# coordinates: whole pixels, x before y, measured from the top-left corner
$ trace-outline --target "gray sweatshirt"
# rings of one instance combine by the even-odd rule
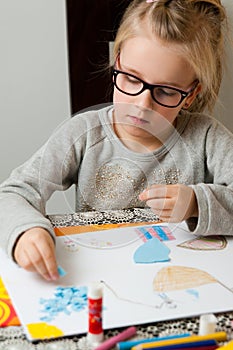
[[[50,222],[46,217],[46,203],[54,191],[60,191],[68,189],[71,185],[76,184],[76,211],[111,210],[146,206],[138,198],[139,193],[150,185],[155,184],[169,184],[180,183],[192,186],[197,198],[199,217],[188,220],[190,230],[196,235],[210,235],[214,234],[233,235],[233,135],[222,125],[211,117],[201,114],[189,114],[182,112],[177,118],[177,126],[162,147],[153,152],[145,153],[136,153],[125,147],[115,134],[112,127],[112,105],[99,110],[86,112],[77,115],[64,122],[53,134],[42,148],[25,163],[13,171],[9,178],[0,187],[0,224],[1,246],[11,257],[13,247],[18,236],[27,229],[38,226],[45,228],[53,235],[53,228]]]

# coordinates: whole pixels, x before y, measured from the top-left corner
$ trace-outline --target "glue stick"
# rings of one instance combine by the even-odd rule
[[[216,332],[216,330],[217,318],[213,315],[215,314],[205,314],[200,316],[199,331],[198,335],[203,335],[210,334]]]
[[[88,289],[88,332],[87,337],[88,341],[92,344],[96,344],[100,343],[103,339],[102,317],[102,307],[103,293],[102,286],[100,282],[93,282],[95,283],[91,283]]]

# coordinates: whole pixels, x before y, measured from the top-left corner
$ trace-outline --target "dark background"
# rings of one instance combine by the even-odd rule
[[[82,109],[103,103],[111,102],[112,98],[111,79],[110,70],[108,69],[109,55],[109,41],[113,41],[123,13],[131,0],[66,0],[67,16],[68,48],[69,69],[70,81],[71,111],[74,114]]]

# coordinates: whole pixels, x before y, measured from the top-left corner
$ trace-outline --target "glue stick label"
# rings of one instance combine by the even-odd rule
[[[89,320],[89,327],[88,332],[91,334],[100,334],[103,332],[102,325],[102,298],[97,299],[93,299],[89,298],[88,300]]]

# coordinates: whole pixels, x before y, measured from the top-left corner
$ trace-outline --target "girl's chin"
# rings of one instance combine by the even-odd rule
[[[124,114],[124,117],[117,118],[115,114],[113,121],[117,124],[116,128],[121,134],[121,129],[124,134],[127,133],[130,135],[138,137],[150,137],[158,139],[165,141],[167,139],[174,129],[174,126],[170,122],[163,118],[157,118],[157,120],[152,122],[142,118],[140,118],[131,114]]]
[[[147,129],[144,124],[143,126],[139,124],[124,124],[122,127],[124,130],[128,135],[132,135],[134,137],[143,137],[141,138],[147,137],[145,138],[152,137],[156,137],[156,133],[151,130],[152,129],[148,127],[148,129]]]

